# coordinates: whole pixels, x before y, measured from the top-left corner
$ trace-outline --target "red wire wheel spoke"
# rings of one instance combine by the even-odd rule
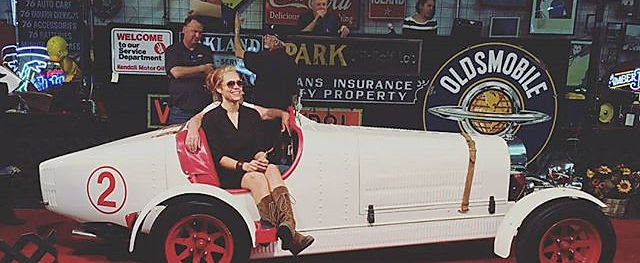
[[[601,257],[602,239],[599,233],[594,225],[586,220],[571,218],[559,221],[549,228],[543,235],[540,241],[538,252],[541,263],[597,263]]]
[[[196,214],[183,217],[178,221],[169,229],[165,243],[165,255],[168,262],[193,263],[229,263],[232,259],[234,250],[233,237],[228,227],[220,220],[212,215],[204,214]]]

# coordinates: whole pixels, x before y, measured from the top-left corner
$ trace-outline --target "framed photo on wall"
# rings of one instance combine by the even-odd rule
[[[568,89],[567,92],[571,92],[570,96],[565,95],[566,98],[571,99],[585,99],[585,97],[587,86],[587,76],[590,60],[590,56],[592,41],[590,40],[572,40],[569,54],[567,73],[567,81],[566,85]]]
[[[574,31],[576,14],[577,0],[532,0],[532,7],[529,33],[533,34],[557,34],[572,35]]]
[[[640,24],[628,23],[626,23],[624,32],[625,38],[624,43],[622,47],[622,50],[627,51],[633,51],[640,52]]]

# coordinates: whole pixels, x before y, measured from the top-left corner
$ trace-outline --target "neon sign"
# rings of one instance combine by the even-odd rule
[[[9,68],[18,75],[20,79],[20,83],[14,91],[23,92],[27,91],[28,83],[33,84],[37,91],[43,91],[52,88],[61,86],[64,82],[64,72],[58,64],[50,62],[46,48],[39,46],[17,47],[14,45],[9,45],[2,48],[1,52],[3,61],[5,61],[8,68]]]
[[[623,72],[615,73],[611,74],[609,80],[609,88],[612,89],[621,88],[629,86],[632,91],[640,91],[640,68],[636,68],[635,70],[631,70]]]

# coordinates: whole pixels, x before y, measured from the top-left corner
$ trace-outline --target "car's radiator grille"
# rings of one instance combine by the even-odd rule
[[[41,175],[42,184],[41,182],[42,188],[42,193],[43,201],[52,207],[57,207],[55,180],[55,170],[52,168],[46,168],[41,171],[42,177]]]

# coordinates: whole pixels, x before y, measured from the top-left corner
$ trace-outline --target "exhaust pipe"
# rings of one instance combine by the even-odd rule
[[[84,231],[84,230],[77,229],[73,229],[71,232],[72,235],[84,238],[92,239],[96,239],[98,238],[96,234]]]

